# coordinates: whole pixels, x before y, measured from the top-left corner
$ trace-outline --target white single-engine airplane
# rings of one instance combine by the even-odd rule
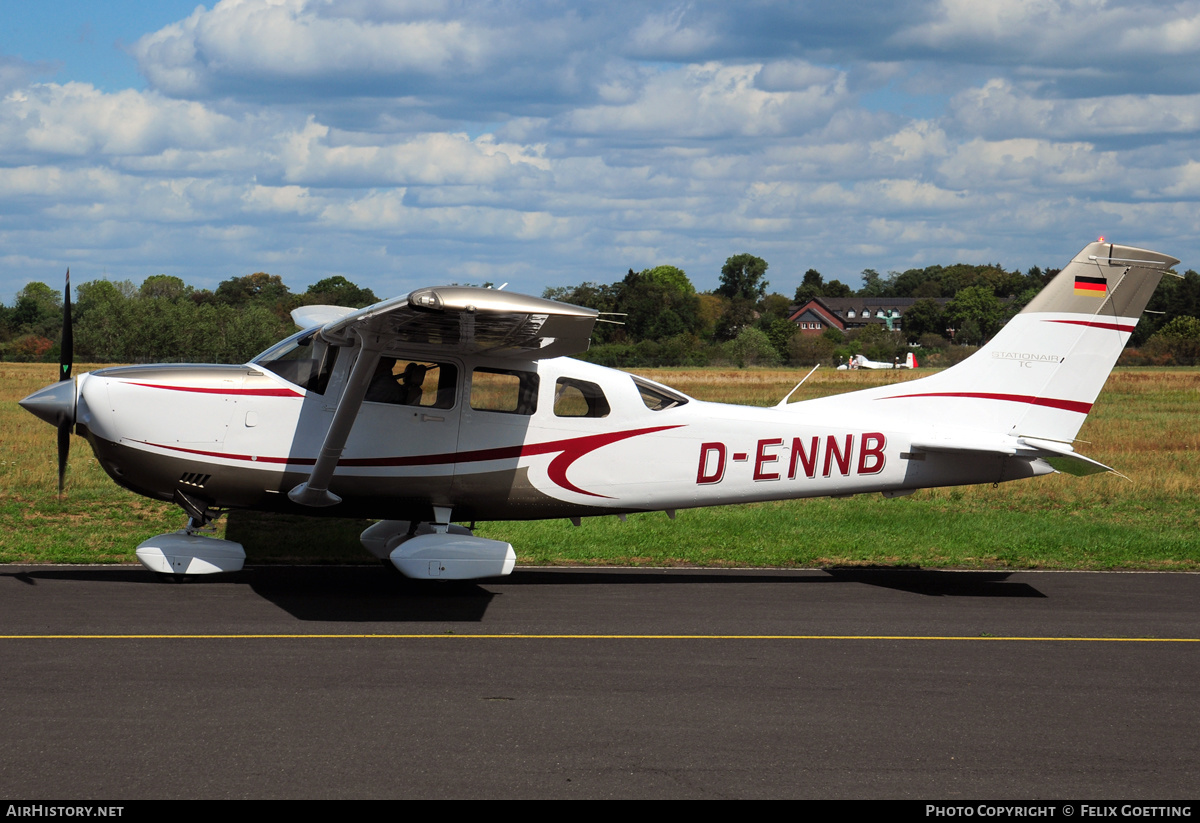
[[[851,356],[848,363],[837,366],[837,370],[852,370],[859,369],[880,370],[903,369],[917,369],[917,364],[914,353],[908,352],[904,362],[897,360],[892,363],[871,360],[860,354]]]
[[[241,545],[198,533],[223,509],[242,509],[383,519],[361,534],[365,547],[411,577],[468,579],[510,574],[516,559],[510,544],[476,537],[460,522],[582,517],[758,501],[878,492],[892,498],[930,487],[1004,482],[1059,471],[1081,475],[1112,470],[1075,452],[1072,442],[1164,272],[1180,261],[1148,250],[1099,242],[1090,244],[987,344],[961,364],[921,379],[766,409],[704,402],[639,377],[564,357],[587,349],[597,311],[537,298],[467,286],[426,288],[358,310],[310,305],[292,313],[302,330],[243,365],[157,365],[107,368],[70,378],[69,284],[62,380],[20,401],[24,408],[59,427],[60,489],[70,431],[87,438],[104,470],[120,485],[151,498],[177,502],[189,517],[187,528],[142,542],[136,554],[149,569],[170,575],[240,570],[246,556]]]

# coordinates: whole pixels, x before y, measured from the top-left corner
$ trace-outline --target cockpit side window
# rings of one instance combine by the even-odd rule
[[[641,398],[646,407],[652,411],[662,411],[684,405],[689,401],[687,397],[668,388],[637,377],[632,377]]]
[[[473,370],[471,381],[470,406],[474,410],[498,412],[526,415],[531,415],[536,411],[539,380],[537,373],[481,367]]]
[[[600,418],[607,417],[611,410],[602,390],[597,384],[573,378],[562,377],[556,382],[554,400],[554,415],[560,417],[577,417]]]
[[[451,409],[455,405],[457,377],[457,367],[452,364],[427,361],[414,361],[382,355],[376,365],[376,369],[364,397],[364,401],[442,409]]]
[[[301,333],[278,344],[257,357],[251,362],[308,391],[324,395],[341,348],[329,346],[316,337],[315,333]]]

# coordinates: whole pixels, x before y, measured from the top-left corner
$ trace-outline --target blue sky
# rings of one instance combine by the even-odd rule
[[[0,295],[5,303],[31,279],[56,284],[69,264],[77,281],[175,274],[200,287],[259,270],[280,275],[295,290],[338,273],[385,296],[441,282],[510,282],[511,289],[538,294],[547,286],[618,279],[627,269],[678,264],[702,290],[715,286],[725,257],[747,251],[769,260],[771,288],[790,295],[808,267],[857,285],[859,272],[958,262],[1058,266],[1097,235],[1170,253],[1196,268],[1200,241],[1200,3],[913,0],[873,4],[816,3],[436,2],[425,0],[227,0],[221,3],[16,3],[0,5]]]

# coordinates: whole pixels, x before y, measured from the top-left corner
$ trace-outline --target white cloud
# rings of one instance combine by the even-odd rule
[[[730,136],[776,136],[804,130],[825,121],[835,108],[846,101],[845,77],[836,71],[811,72],[812,84],[792,91],[766,91],[757,86],[756,81],[763,68],[761,64],[727,65],[710,63],[654,72],[643,78],[641,87],[632,102],[616,105],[601,105],[577,109],[561,119],[561,128],[567,132],[599,135],[631,133],[661,140],[685,138]]]
[[[655,59],[687,59],[702,53],[720,41],[719,36],[702,23],[698,25],[688,21],[688,6],[682,4],[667,12],[650,14],[630,33],[629,38],[634,53]]]
[[[1138,135],[1193,134],[1200,130],[1200,94],[1176,95],[1140,95],[1124,94],[1074,99],[1039,98],[1033,95],[1033,89],[1015,85],[1005,78],[994,78],[981,87],[964,90],[952,100],[951,111],[957,126],[966,132],[994,137],[1030,135],[1058,138],[1094,138]]]
[[[1136,22],[1121,31],[1116,40],[1123,51],[1151,51],[1155,53],[1180,56],[1194,54],[1200,51],[1200,13],[1193,2],[1170,8],[1169,14],[1178,14],[1184,9],[1190,8],[1192,12],[1190,16],[1182,17],[1177,16],[1142,22]]]
[[[286,79],[319,79],[322,75],[361,72],[380,74],[416,73],[434,75],[441,72],[477,69],[489,52],[488,37],[468,20],[369,21],[338,15],[336,6],[307,0],[282,0],[266,3],[249,0],[222,0],[210,12],[199,6],[187,19],[140,38],[131,49],[141,68],[155,86],[171,94],[183,96],[206,95],[223,79],[263,77]]]
[[[1119,184],[1126,174],[1115,153],[1098,151],[1089,143],[1063,143],[1023,138],[995,141],[976,139],[960,145],[938,169],[950,185],[978,191],[1013,188],[1028,192],[1044,192],[1049,189],[1058,189],[1065,193],[1082,194],[1108,190]]]
[[[165,99],[156,94],[128,90],[106,94],[88,84],[71,82],[66,84],[37,84],[10,92],[0,107],[0,151],[9,155],[25,152],[41,155],[128,155],[154,153],[168,149],[191,148],[216,145],[235,136],[235,123],[230,118],[214,112],[199,103]]]
[[[284,136],[280,151],[285,181],[312,185],[345,186],[430,185],[481,185],[518,184],[520,175],[547,171],[549,165],[537,148],[496,141],[490,134],[472,140],[464,134],[437,133],[416,135],[398,142],[390,142],[378,135],[342,133],[335,137],[329,128],[310,119],[303,130]]]

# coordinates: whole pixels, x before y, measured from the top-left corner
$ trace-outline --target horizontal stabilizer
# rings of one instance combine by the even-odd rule
[[[1059,472],[1076,476],[1082,476],[1107,472],[1120,473],[1097,461],[1074,452],[1070,445],[1053,441],[1031,438],[1020,438],[1010,443],[972,443],[948,441],[938,441],[926,443],[913,442],[911,447],[913,451],[955,454],[975,454],[993,456],[1006,456],[1032,460],[1040,459]]]
[[[1048,454],[1044,454],[1041,458],[1058,471],[1076,476],[1081,476],[1109,472],[1120,474],[1110,467],[1075,452],[1070,445],[1053,441],[1024,437],[1020,441],[1027,446]]]

